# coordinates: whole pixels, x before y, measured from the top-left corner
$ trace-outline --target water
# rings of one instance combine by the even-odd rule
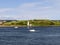
[[[9,28],[5,27],[1,27],[0,30],[0,45],[60,45],[60,27],[55,27],[57,26],[53,27],[55,26],[52,26],[48,27],[32,27],[29,29],[26,27],[18,27],[20,28],[8,27]],[[31,29],[35,29],[37,31],[34,32],[30,32],[29,30]]]

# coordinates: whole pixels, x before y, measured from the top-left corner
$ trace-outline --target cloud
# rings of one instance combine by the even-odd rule
[[[23,18],[28,19],[37,19],[35,18],[40,19],[45,18],[43,19],[48,18],[48,13],[50,13],[53,7],[49,6],[45,6],[46,5],[45,4],[41,2],[42,3],[38,2],[33,2],[35,3],[27,3],[23,4],[20,6],[18,7],[20,8],[17,8],[18,13],[19,11],[20,18],[21,18],[25,19]],[[43,6],[41,5],[45,5]]]
[[[15,19],[60,19],[59,17],[60,15],[60,7],[59,9],[60,5],[59,1],[60,2],[59,0],[44,0],[46,1],[36,2],[32,2],[24,3],[20,5],[16,8],[10,8],[4,9],[0,9],[0,13],[3,17],[5,14],[5,18],[7,15],[9,17],[13,17]],[[1,14],[1,12],[4,12],[4,14]]]
[[[10,11],[14,10],[11,8],[0,8],[0,13]]]
[[[19,7],[17,10],[18,10],[20,17],[20,18],[27,19],[59,19],[60,11],[60,7],[59,9],[60,5],[58,5],[58,1],[60,0],[57,1],[57,0],[52,1],[52,0],[51,1],[47,0],[44,2],[39,2],[27,3],[23,4],[20,6]],[[52,3],[52,4],[51,5],[51,3]],[[55,5],[55,3],[56,3],[56,4]]]

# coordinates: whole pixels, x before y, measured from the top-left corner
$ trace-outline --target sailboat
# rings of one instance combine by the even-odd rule
[[[32,26],[29,22],[28,20],[27,22],[27,26],[30,32],[35,32],[35,30],[33,29],[30,29],[30,27],[31,26]]]

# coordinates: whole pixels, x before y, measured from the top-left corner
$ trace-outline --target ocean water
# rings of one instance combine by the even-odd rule
[[[31,28],[23,27],[16,28],[12,27],[0,27],[0,45],[60,45],[60,27],[58,25],[57,27],[55,26],[56,27],[52,26],[46,27],[48,26],[44,27],[29,27]],[[31,32],[28,30],[30,30],[33,29],[35,30],[35,32]]]

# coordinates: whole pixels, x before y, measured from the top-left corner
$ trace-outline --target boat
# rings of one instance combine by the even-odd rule
[[[33,25],[29,23],[29,20],[27,23],[27,28],[28,28],[30,32],[35,32],[37,30],[31,29],[29,28]]]

